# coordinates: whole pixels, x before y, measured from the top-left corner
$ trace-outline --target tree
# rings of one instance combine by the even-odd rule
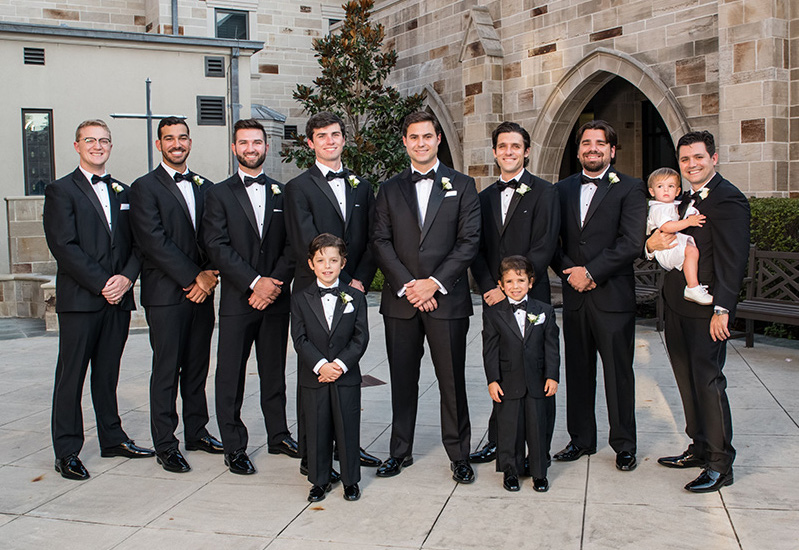
[[[404,168],[408,161],[401,140],[401,123],[407,114],[421,108],[423,97],[419,94],[404,97],[394,88],[384,84],[397,61],[397,54],[394,50],[384,51],[382,45],[385,34],[383,26],[369,21],[374,0],[351,0],[344,7],[347,15],[339,32],[320,39],[315,39],[313,45],[322,74],[313,81],[313,86],[298,84],[293,96],[309,116],[327,110],[341,117],[346,124],[347,141],[343,154],[343,162],[349,169],[367,178],[375,185]],[[298,134],[290,147],[280,152],[283,162],[293,162],[304,170],[314,163],[314,153],[306,145],[306,136]]]

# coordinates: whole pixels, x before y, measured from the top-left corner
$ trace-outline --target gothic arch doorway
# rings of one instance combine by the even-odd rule
[[[430,85],[426,85],[424,89],[424,106],[426,110],[434,114],[441,124],[442,130],[442,139],[439,148],[439,160],[446,165],[451,167],[460,172],[464,172],[463,157],[463,151],[459,136],[453,120],[446,106],[439,95]]]

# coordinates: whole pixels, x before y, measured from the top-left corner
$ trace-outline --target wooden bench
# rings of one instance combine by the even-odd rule
[[[750,250],[747,276],[744,281],[747,297],[737,305],[737,317],[746,320],[746,347],[754,347],[754,321],[763,321],[793,325],[799,325],[799,253],[764,251],[752,246]]]

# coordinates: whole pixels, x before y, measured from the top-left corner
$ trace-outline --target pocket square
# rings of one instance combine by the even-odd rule
[[[445,194],[445,198],[458,195],[456,190],[450,190]]]
[[[343,314],[346,314],[354,312],[354,307],[351,303],[347,303],[343,311]]]
[[[527,314],[528,321],[534,326],[543,324],[546,320],[546,314],[542,312],[541,314],[535,315],[531,313]]]
[[[128,203],[121,203],[120,206],[120,210],[130,210],[130,204]]]

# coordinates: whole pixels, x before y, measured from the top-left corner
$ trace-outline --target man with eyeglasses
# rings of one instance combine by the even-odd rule
[[[214,183],[187,169],[187,162],[192,143],[185,119],[168,117],[159,121],[156,148],[162,153],[162,161],[156,169],[136,180],[131,186],[132,224],[142,261],[141,299],[150,329],[150,341],[153,353],[150,393],[151,430],[158,461],[167,472],[187,473],[191,468],[179,449],[179,442],[175,435],[178,424],[176,401],[179,389],[183,406],[184,441],[187,450],[199,450],[215,454],[223,453],[222,444],[206,430],[209,417],[205,390],[209,367],[211,339],[215,323],[213,294],[218,272],[212,269],[202,243],[201,224],[206,192]]]
[[[135,309],[132,286],[140,270],[140,263],[134,253],[129,217],[129,188],[107,174],[105,167],[112,149],[110,129],[103,120],[86,120],[77,127],[74,146],[80,158],[79,166],[70,174],[46,186],[43,222],[48,245],[57,262],[56,306],[59,322],[59,351],[56,369],[52,414],[52,432],[56,469],[65,479],[84,480],[90,476],[78,456],[85,441],[81,402],[82,390],[88,367],[91,361],[90,385],[102,457],[140,458],[154,456],[154,451],[135,445],[122,428],[118,411],[116,391],[122,354],[128,333],[131,310]]]

